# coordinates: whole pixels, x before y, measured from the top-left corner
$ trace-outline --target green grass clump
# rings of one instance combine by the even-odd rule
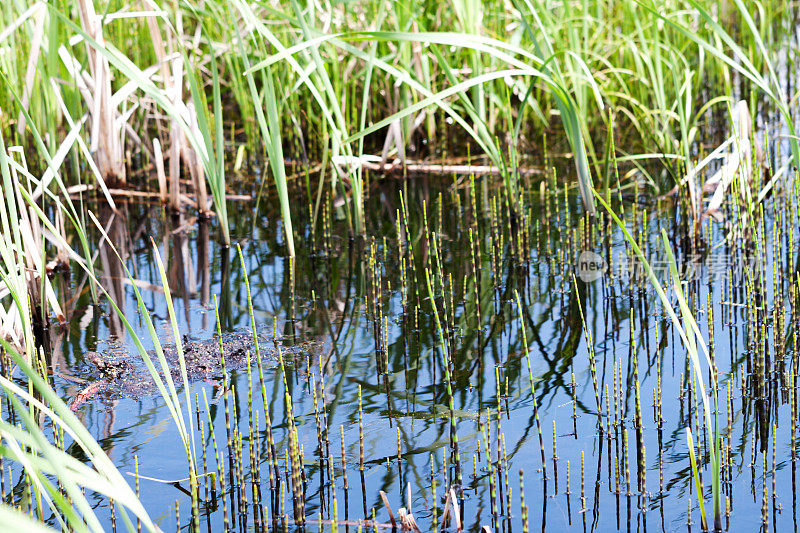
[[[454,461],[455,485],[463,481],[455,397],[458,361],[453,357],[460,333],[478,346],[503,287],[507,253],[519,264],[529,261],[536,232],[560,231],[558,212],[550,211],[570,188],[581,195],[581,243],[592,242],[608,214],[643,267],[674,330],[679,333],[701,401],[704,432],[712,438],[705,455],[698,455],[690,426],[685,429],[703,528],[709,527],[700,472],[710,472],[714,528],[720,530],[723,512],[720,415],[715,370],[707,390],[704,372],[714,366],[662,227],[659,242],[670,266],[670,296],[648,263],[642,240],[610,207],[613,192],[617,197],[633,192],[633,220],[638,220],[639,199],[659,206],[664,193],[675,187],[679,222],[691,228],[686,240],[703,239],[703,224],[723,208],[736,217],[726,238],[764,258],[764,206],[771,194],[780,194],[791,164],[800,168],[800,140],[794,126],[796,95],[786,93],[777,67],[788,59],[792,3],[737,0],[723,6],[704,0],[542,2],[538,0],[456,0],[448,8],[436,1],[388,2],[146,2],[139,12],[116,0],[0,4],[0,334],[3,345],[24,375],[22,382],[0,377],[9,410],[17,421],[0,420],[0,452],[20,466],[38,519],[74,531],[103,529],[83,490],[112,499],[130,530],[129,512],[148,529],[156,528],[130,488],[85,429],[50,387],[34,332],[52,321],[71,320],[70,311],[56,295],[48,260],[85,274],[93,303],[108,300],[157,385],[185,451],[194,521],[198,525],[202,483],[190,386],[165,264],[153,242],[153,256],[177,349],[181,380],[174,382],[155,325],[123,254],[118,255],[149,338],[140,340],[117,302],[99,282],[94,264],[100,248],[117,246],[95,215],[96,200],[118,213],[119,198],[146,196],[179,211],[192,204],[201,217],[216,215],[221,245],[229,248],[239,237],[229,216],[231,193],[275,190],[293,285],[295,259],[319,250],[332,254],[334,237],[351,237],[357,251],[369,247],[369,306],[388,403],[390,368],[375,229],[383,227],[386,212],[367,208],[374,168],[378,174],[401,174],[416,165],[433,169],[433,163],[467,162],[448,166],[459,225],[468,218],[470,272],[454,282],[443,263],[443,203],[439,197],[439,225],[430,227],[426,187],[404,178],[401,210],[389,211],[398,227],[403,303],[418,316],[431,310],[436,328],[431,328],[446,389],[450,460]],[[304,523],[306,466],[289,392],[283,397],[296,520]],[[752,113],[775,111],[791,154],[769,153],[764,161],[753,160],[759,144],[775,146],[775,138],[736,122]],[[743,159],[704,211],[702,173],[719,156]],[[547,467],[522,299],[514,287],[543,469]],[[279,479],[278,454],[267,418],[269,471],[275,492],[286,489]],[[602,383],[597,383],[594,348],[590,347],[590,370],[599,430],[603,427]],[[537,193],[554,219],[531,225],[530,201]],[[65,433],[82,448],[92,468],[64,453]],[[26,528],[29,520],[13,509],[0,505],[0,517]],[[470,312],[456,320],[457,298],[463,295]],[[629,470],[626,433],[618,469]],[[241,454],[242,441],[228,435],[229,447]],[[169,191],[165,189],[164,154],[169,154]],[[500,367],[497,368],[497,416],[500,425]],[[471,170],[479,163],[490,177],[476,178]],[[559,246],[550,263],[569,260]],[[554,422],[553,475],[558,476]],[[305,176],[305,195],[292,178]],[[642,419],[637,373],[637,419]],[[317,410],[318,437],[325,409]],[[581,301],[574,306],[586,324]],[[463,205],[458,190],[470,189]]]

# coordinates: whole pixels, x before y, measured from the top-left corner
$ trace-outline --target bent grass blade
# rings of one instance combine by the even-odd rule
[[[675,329],[679,334],[688,355],[694,372],[699,395],[702,401],[704,414],[703,418],[706,430],[714,441],[709,448],[709,465],[711,472],[715,527],[721,524],[722,500],[721,487],[720,442],[718,422],[718,409],[716,376],[712,373],[712,392],[714,407],[712,412],[709,396],[705,388],[703,371],[696,346],[701,347],[706,360],[711,368],[708,350],[694,318],[686,302],[681,286],[681,282],[666,231],[662,227],[662,239],[670,267],[670,274],[682,318],[688,330],[682,324],[672,303],[636,241],[627,229],[626,225],[616,214],[602,196],[595,191],[595,198],[606,211],[620,230],[645,271]],[[698,500],[703,498],[702,492],[698,492]],[[693,461],[693,470],[697,466]]]

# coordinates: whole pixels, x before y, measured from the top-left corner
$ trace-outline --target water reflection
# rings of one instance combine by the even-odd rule
[[[371,192],[368,224],[375,238],[347,240],[344,226],[328,233],[316,227],[312,245],[294,260],[287,260],[273,213],[252,214],[244,205],[231,216],[243,253],[217,245],[214,224],[183,215],[165,216],[158,207],[121,204],[117,213],[97,207],[97,218],[131,272],[162,337],[170,335],[159,278],[151,260],[152,236],[164,260],[182,332],[189,339],[210,339],[216,328],[215,301],[223,332],[250,329],[245,273],[248,277],[257,326],[287,346],[318,340],[319,350],[287,354],[280,366],[272,345],[264,346],[263,382],[256,367],[231,369],[230,387],[223,390],[221,376],[191,384],[192,413],[206,433],[196,436],[208,471],[217,470],[218,452],[239,434],[244,471],[226,466],[226,494],[204,493],[200,514],[207,531],[219,530],[224,522],[255,528],[273,518],[281,506],[293,508],[291,469],[284,466],[294,426],[302,449],[305,516],[352,520],[366,517],[389,521],[380,492],[384,491],[393,508],[410,507],[423,530],[441,522],[449,487],[454,486],[460,520],[468,530],[514,531],[525,520],[530,528],[645,531],[687,528],[689,501],[693,507],[691,523],[698,524],[684,429],[697,426],[696,396],[689,383],[685,355],[653,296],[635,282],[584,283],[567,271],[580,219],[534,206],[528,216],[538,225],[528,241],[504,241],[489,216],[454,206],[454,190],[440,183],[414,189],[405,204],[429,209],[428,231],[436,233],[436,248],[428,242],[421,217],[404,217],[396,190],[378,183]],[[720,303],[713,307],[717,372],[733,392],[723,412],[733,420],[724,479],[734,517],[743,529],[761,526],[761,483],[771,483],[773,438],[778,442],[776,472],[795,500],[794,448],[789,454],[790,428],[776,423],[787,410],[786,383],[777,378],[765,389],[742,350],[752,346],[743,309]],[[189,500],[177,486],[153,480],[185,479],[186,463],[166,407],[156,394],[133,398],[111,388],[83,403],[78,414],[123,472],[133,472],[138,460],[142,499],[167,529],[173,527],[176,499],[183,526],[189,525]],[[81,354],[116,344],[134,351],[117,316],[93,305],[87,280],[75,274],[60,294],[73,319],[68,330],[50,330],[50,353],[55,382],[64,397],[73,398],[97,377]],[[98,280],[146,339],[122,265],[109,245],[97,246]],[[693,284],[694,305],[703,310],[709,291],[734,292],[722,282],[718,285]],[[775,511],[783,501],[778,495],[769,514],[775,527],[794,527],[795,513]],[[426,267],[446,274],[433,280],[431,300],[425,281]],[[640,383],[642,426],[636,424],[636,380]],[[238,513],[243,501],[263,505],[246,517]],[[590,370],[587,338],[594,344],[595,378]],[[529,360],[535,388],[538,424],[528,376]],[[607,240],[608,255],[622,247],[618,239]],[[766,451],[770,460],[764,476],[760,453]],[[451,375],[453,411],[444,376]],[[440,337],[431,301],[444,325]],[[287,392],[295,419],[288,418]],[[524,471],[524,497],[522,501],[520,471]]]

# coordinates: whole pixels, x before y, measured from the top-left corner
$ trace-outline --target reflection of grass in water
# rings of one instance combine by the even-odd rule
[[[511,515],[505,434],[512,409],[533,411],[514,455],[536,423],[543,478],[548,476],[539,411],[556,413],[559,390],[598,418],[600,457],[605,444],[610,487],[614,446],[614,485],[630,487],[626,388],[635,390],[636,451],[644,462],[638,361],[651,353],[634,352],[624,384],[621,356],[614,352],[614,425],[612,429],[605,361],[595,352],[592,292],[572,287],[565,267],[584,246],[611,240],[606,218],[571,218],[551,169],[559,144],[570,147],[586,212],[593,211],[592,186],[598,183],[604,206],[627,191],[658,194],[690,175],[679,195],[688,242],[700,235],[701,195],[694,160],[701,157],[708,117],[733,106],[732,73],[741,77],[781,114],[795,164],[800,158],[788,97],[783,94],[770,47],[779,45],[786,5],[760,6],[755,20],[742,0],[731,13],[692,1],[686,5],[586,2],[562,7],[521,0],[513,6],[459,0],[451,13],[427,4],[335,6],[328,11],[293,1],[290,7],[206,2],[202,9],[109,16],[76,24],[72,6],[3,4],[3,74],[0,160],[4,197],[1,210],[2,327],[24,351],[17,364],[26,372],[29,390],[6,379],[7,409],[25,429],[3,420],[3,452],[25,471],[24,496],[9,501],[56,525],[93,529],[101,525],[79,489],[87,488],[111,498],[152,526],[137,500],[96,445],[42,380],[34,331],[52,315],[70,317],[50,279],[49,255],[85,276],[94,298],[98,286],[89,220],[99,228],[105,248],[123,247],[84,203],[85,177],[113,205],[109,184],[124,168],[128,184],[148,186],[148,156],[132,160],[115,147],[123,130],[134,153],[148,153],[150,134],[183,135],[187,153],[172,152],[171,188],[179,179],[178,159],[198,157],[204,181],[193,183],[199,211],[206,186],[210,189],[224,244],[231,243],[226,197],[226,153],[236,153],[239,168],[244,144],[257,162],[265,155],[278,192],[284,234],[280,247],[301,262],[308,252],[338,253],[331,241],[343,235],[364,236],[349,244],[352,271],[329,275],[355,285],[343,299],[342,328],[336,333],[325,309],[328,332],[345,345],[358,337],[358,319],[374,334],[375,357],[355,361],[351,345],[308,364],[264,374],[258,345],[253,347],[259,376],[248,374],[247,402],[243,391],[223,392],[225,428],[200,418],[199,398],[191,399],[177,318],[159,249],[153,250],[181,370],[175,382],[138,284],[132,285],[141,317],[156,350],[150,355],[120,310],[125,293],[109,297],[163,397],[186,454],[194,527],[199,526],[199,502],[217,492],[227,526],[249,512],[255,521],[302,521],[311,505],[334,509],[337,493],[321,487],[314,502],[306,502],[309,472],[334,480],[338,474],[328,428],[342,402],[349,369],[360,366],[374,421],[401,424],[406,416],[437,423],[431,478],[442,477],[448,497],[459,498],[450,485],[474,484],[496,521]],[[703,431],[713,442],[692,441],[691,422],[700,427],[697,408],[684,417],[698,500],[707,527],[700,475],[703,461],[710,467],[715,527],[721,526],[723,461],[715,370],[711,375],[712,408],[701,370],[700,351],[714,367],[695,318],[695,289],[684,288],[676,272],[671,243],[662,235],[678,310],[648,266],[648,277],[689,355],[689,388],[702,399]],[[389,128],[382,157],[403,160],[437,135],[446,147],[454,123],[499,172],[501,180],[455,178],[444,200],[429,197],[426,186],[406,179],[400,209],[391,185],[372,183],[359,162]],[[781,186],[779,169],[765,186],[741,177],[760,173],[739,171],[726,194],[734,247],[751,248],[765,266],[771,248],[792,254],[794,234],[782,234],[796,216],[795,198]],[[785,310],[759,311],[770,299],[768,274],[758,267],[743,288],[748,327],[755,329],[754,377],[759,439],[768,440],[769,426],[762,399],[784,367],[767,367],[785,355],[779,339],[768,344],[768,329],[789,331]],[[520,156],[556,118],[563,128],[544,151],[546,178],[535,184],[515,172]],[[634,202],[624,215],[638,230],[629,235],[619,218],[615,221],[643,265],[648,251],[646,213]],[[320,153],[324,171],[314,185],[308,175],[297,196],[284,167],[284,150],[307,165]],[[397,429],[397,455],[387,454],[386,491],[417,450],[429,451]],[[72,445],[38,426],[40,413],[70,432],[96,470],[88,471],[58,449]],[[296,282],[314,308],[318,299],[307,294],[318,287],[290,262],[282,301],[290,300],[293,320]],[[631,309],[615,309],[614,327],[627,320],[634,338],[636,316],[649,313],[632,287],[626,287]],[[564,375],[574,376],[582,340],[588,347],[588,369],[576,369],[595,405],[571,392]],[[532,288],[526,262],[535,249],[548,263],[546,284]],[[312,416],[294,410],[308,391],[315,397],[316,442],[303,440]],[[403,323],[392,330],[392,292],[403,286]],[[772,299],[797,298],[795,285],[773,278]],[[527,336],[542,355],[544,375],[534,376]],[[226,280],[220,331],[236,300]],[[470,482],[463,441],[480,451]],[[763,210],[771,205],[780,211],[770,240]],[[260,388],[263,422],[252,410],[252,387]],[[400,265],[388,264],[386,250],[397,238]],[[243,278],[251,323],[256,319],[246,269]],[[196,444],[198,431],[213,436],[214,452]],[[531,213],[532,196],[544,197],[546,215]],[[48,414],[29,397],[35,389],[54,411]],[[731,137],[733,143],[761,143],[740,130]],[[367,209],[374,189],[389,206]],[[554,428],[552,480],[557,479],[558,463]],[[540,332],[553,314],[555,335]],[[606,138],[605,150],[595,151],[594,140]],[[455,431],[477,421],[477,431]],[[10,520],[25,520],[3,507]],[[283,507],[288,493],[294,513]],[[170,88],[167,77],[183,80]]]
[[[164,419],[150,426],[145,429],[145,433],[150,434],[147,438],[141,442],[141,445],[144,446],[153,439],[158,437],[168,428],[171,423],[171,418],[164,418]]]
[[[531,359],[536,362],[537,366],[543,364],[537,360],[536,350],[531,351],[529,347],[525,347],[530,329],[538,330],[537,335],[542,336],[541,325],[534,320],[525,319],[524,325],[517,330],[508,326],[509,318],[501,318],[496,308],[490,306],[485,309],[484,316],[495,324],[495,328],[490,335],[498,338],[510,332],[514,335],[517,345],[521,342],[523,346],[522,350],[514,349],[511,345],[507,348],[501,346],[500,350],[492,353],[505,354],[505,359],[498,357],[501,364],[497,369],[498,375],[494,375],[494,367],[485,371],[490,378],[488,388],[489,397],[483,399],[479,409],[458,409],[459,405],[475,396],[477,392],[458,391],[458,389],[454,389],[454,408],[452,412],[458,423],[461,427],[459,433],[459,443],[463,443],[462,450],[466,450],[466,454],[461,457],[466,457],[465,484],[470,490],[484,490],[489,484],[491,479],[498,493],[495,497],[499,497],[500,484],[506,482],[497,480],[498,475],[506,476],[505,467],[492,466],[490,472],[480,470],[477,476],[473,478],[469,464],[469,453],[475,453],[479,448],[483,454],[487,447],[491,449],[493,458],[497,456],[498,451],[502,450],[502,446],[497,444],[498,432],[506,439],[509,432],[519,432],[519,419],[515,417],[525,412],[530,413],[531,404],[523,402],[511,402],[511,423],[505,420],[507,406],[503,405],[507,398],[512,399],[516,391],[522,391],[529,387],[529,383],[525,382],[524,373],[519,372],[519,367],[523,364],[520,353],[530,354]],[[258,468],[269,468],[273,473],[278,492],[280,488],[278,482],[279,476],[274,474],[275,464],[281,471],[284,467],[285,461],[282,450],[290,444],[296,437],[290,437],[289,433],[297,432],[301,442],[311,436],[311,440],[305,440],[306,447],[302,461],[303,466],[301,471],[299,460],[295,462],[295,470],[300,476],[301,480],[304,474],[307,480],[309,476],[316,477],[323,471],[328,479],[330,467],[328,460],[328,442],[329,436],[326,436],[324,417],[320,411],[321,421],[317,424],[312,416],[312,412],[307,409],[309,403],[305,403],[306,408],[304,413],[297,407],[308,394],[305,387],[310,386],[312,390],[317,390],[320,394],[322,386],[321,380],[305,378],[302,369],[302,360],[296,368],[288,364],[281,372],[275,371],[269,373],[258,379],[253,372],[252,382],[245,386],[239,380],[238,390],[238,397],[234,398],[229,396],[227,400],[229,417],[231,424],[231,447],[234,459],[234,466],[232,470],[235,476],[239,476],[237,469],[236,461],[241,461],[238,457],[238,438],[242,438],[242,467],[249,464],[248,454],[249,442],[246,438],[250,430],[245,429],[249,423],[249,407],[244,407],[250,403],[245,400],[245,394],[250,395],[252,387],[261,388],[262,381],[266,397],[274,393],[278,402],[274,407],[273,413],[277,413],[273,420],[274,425],[273,429],[275,433],[273,438],[276,453],[271,452],[263,452],[271,458],[262,458],[262,463]],[[413,410],[421,410],[431,405],[437,405],[436,413],[428,413],[424,419],[416,418],[420,421],[425,420],[429,423],[433,422],[434,417],[437,421],[436,428],[437,434],[436,438],[431,438],[432,433],[426,432],[422,438],[412,434],[407,436],[402,432],[401,437],[401,447],[400,459],[396,460],[398,454],[386,450],[392,447],[387,444],[387,439],[380,436],[385,432],[385,428],[374,426],[367,431],[366,437],[368,441],[367,455],[365,460],[369,483],[374,486],[375,475],[379,475],[376,469],[380,468],[380,472],[384,472],[385,463],[388,458],[390,466],[385,480],[381,480],[380,484],[382,489],[391,493],[390,489],[394,486],[400,476],[397,472],[398,464],[405,468],[414,468],[425,453],[430,453],[434,458],[439,458],[443,451],[447,452],[450,448],[450,442],[448,427],[450,410],[448,396],[444,392],[444,382],[439,386],[421,386],[417,388],[405,390],[402,385],[404,377],[403,367],[406,363],[399,352],[396,356],[389,358],[389,393],[395,406],[401,405],[401,401],[409,400],[408,407],[405,411],[396,410],[392,412],[391,417],[401,423],[405,429],[404,417],[414,416]],[[462,235],[461,238],[456,237],[446,240],[436,238],[436,248],[430,247],[430,255],[427,262],[430,266],[428,271],[432,273],[431,285],[436,287],[437,291],[435,295],[437,303],[441,305],[446,301],[446,306],[439,307],[442,332],[449,328],[456,333],[462,328],[457,324],[474,324],[474,317],[470,314],[468,320],[461,320],[464,313],[474,313],[475,306],[464,301],[456,303],[452,308],[450,293],[467,295],[471,299],[475,293],[471,285],[453,284],[442,273],[455,271],[456,265],[449,255],[459,248],[461,243],[468,239],[466,235]],[[523,300],[523,295],[527,294],[518,290],[519,300],[515,296],[514,301],[503,304],[503,312],[512,317],[519,311],[529,311],[532,307],[537,308],[540,304],[543,309],[547,309],[550,315],[563,316],[574,307],[576,316],[579,316],[584,306],[587,308],[587,313],[591,313],[591,292],[586,292],[576,303],[573,299],[576,293],[574,289],[560,297],[554,289],[548,289],[551,297],[562,300],[558,306],[546,301],[541,303]],[[385,422],[389,417],[389,413],[384,412],[387,403],[385,388],[382,377],[376,384],[374,380],[376,376],[374,367],[370,365],[361,367],[367,379],[360,383],[367,393],[368,410],[371,414],[369,420],[372,424]],[[229,504],[236,497],[235,492],[231,493],[230,487],[236,487],[236,478],[233,484],[227,476],[230,470],[227,459],[228,447],[227,428],[220,424],[220,418],[209,417],[203,417],[204,431],[208,428],[207,419],[215,422],[217,434],[219,438],[220,451],[223,455],[222,465],[224,469],[218,470],[226,476],[225,483],[226,491],[224,496]],[[560,458],[555,464],[551,459],[549,450],[551,447],[549,442],[544,454],[546,462],[559,470],[558,483],[560,492],[565,486],[564,469],[571,453],[569,439],[566,435],[557,435],[557,452],[553,455],[566,454],[566,459]],[[634,464],[629,464],[628,453],[622,453],[618,458],[620,466],[621,486],[623,491],[627,491],[624,487],[631,483],[631,477],[635,474],[636,462],[631,458],[630,462]],[[427,317],[423,319],[424,325],[420,333],[426,337],[422,345],[439,344],[439,329],[435,326],[431,308]],[[560,338],[572,337],[575,333],[580,337],[580,331],[575,330],[569,333],[561,331],[548,332],[546,339],[540,339],[545,346],[561,346],[577,354],[583,353],[579,347],[575,347],[573,342],[562,344],[550,344],[549,337]],[[521,441],[510,445],[507,453],[508,459],[521,460],[526,452],[530,454],[531,446],[536,446],[535,437],[526,444],[524,436]],[[509,276],[504,280],[496,283],[491,283],[488,295],[489,299],[496,298],[498,293],[505,294],[508,286],[515,287],[514,278],[511,274],[512,270],[505,271],[501,268],[504,274]],[[427,354],[423,353],[415,354],[409,359],[413,364],[416,372],[424,371],[433,360],[441,360],[438,353],[431,352]],[[210,471],[207,475],[205,470],[201,470],[199,465],[200,461],[199,457],[202,452],[198,448],[197,455],[199,485],[198,489],[201,495],[199,504],[201,516],[207,506],[202,503],[205,497],[204,495],[208,482],[203,480],[210,480]],[[306,499],[303,506],[307,510],[318,509],[317,499],[323,497],[325,493],[314,490],[303,492],[299,489],[295,492]],[[408,301],[409,309],[417,305],[427,306],[430,298],[424,299],[425,291],[420,290],[424,287],[418,287],[423,298],[419,301],[415,287],[411,286],[408,290]],[[496,253],[492,253],[492,247],[481,248],[481,257],[485,257],[487,269],[497,273],[498,269],[494,264],[499,258],[503,261]],[[473,343],[478,342],[482,349],[487,350],[482,354],[485,359],[484,363],[491,360],[485,340],[478,340],[468,335],[457,335],[455,343],[457,345],[461,342]],[[627,427],[621,427],[620,432],[620,442],[624,444],[626,433],[631,445],[630,453],[635,453],[636,447],[631,444],[634,442],[633,435]],[[381,264],[384,260],[384,255],[379,251],[374,254],[368,254],[361,257],[360,261],[376,261]],[[263,414],[258,416],[263,422],[257,422],[255,414],[252,423],[255,432],[259,427],[262,438],[266,441],[263,418]],[[387,270],[381,275],[386,277],[381,282],[375,281],[376,287],[379,283],[385,287],[389,279],[395,280],[399,273],[392,273]],[[290,419],[286,417],[286,406],[293,404],[295,428],[291,430]],[[490,425],[491,429],[484,432],[468,431],[479,419],[484,428]],[[315,447],[322,451],[322,458],[318,458],[309,447],[312,443],[321,441],[321,445]],[[488,222],[487,227],[496,225],[498,228],[507,227],[503,219],[498,217],[495,221]],[[591,314],[587,314],[581,320],[585,333],[594,336],[594,332],[584,324]],[[289,399],[284,397],[285,386],[284,379],[290,388],[294,387],[294,391]],[[417,476],[416,484],[420,491],[424,491],[424,484],[428,482],[421,477]],[[416,244],[414,254],[420,254],[426,243],[425,241],[420,241]],[[555,476],[554,470],[548,469],[550,476],[549,488],[553,491]],[[206,465],[214,465],[216,460],[206,449],[207,456]],[[593,385],[589,385],[585,392],[589,405],[593,402],[589,398],[592,394]],[[554,287],[565,287],[565,280],[570,280],[568,285],[573,285],[571,276],[564,277],[560,285],[556,283]],[[562,228],[562,235],[579,235],[578,231]],[[568,369],[582,359],[572,356],[566,367]],[[541,376],[536,376],[531,380],[537,382],[537,388],[545,386]],[[336,472],[338,468],[338,454],[331,452],[335,460],[334,475],[339,476]],[[216,479],[216,485],[219,500],[222,498],[222,489],[219,485],[219,479]],[[340,402],[346,406],[346,401],[347,392],[345,391],[342,398],[337,397],[335,401]],[[532,431],[536,420],[532,416],[526,423]],[[433,221],[439,217],[439,207],[428,218]],[[297,292],[311,292],[313,285],[306,285]],[[241,279],[242,287],[246,287],[249,283],[243,273]],[[265,490],[267,483],[267,473],[263,472],[262,482]],[[498,416],[502,417],[502,422],[499,430],[495,430]],[[574,476],[577,459],[573,459],[571,464],[573,477]],[[557,421],[557,425],[563,433],[567,425]],[[315,441],[313,437],[315,424],[320,436]],[[442,224],[442,234],[449,230],[448,224]],[[512,376],[510,389],[505,383],[508,376]],[[237,430],[233,428],[238,425],[241,427],[241,436],[237,436]],[[145,462],[142,474],[147,476],[148,468]],[[245,485],[250,491],[250,487],[247,476],[245,472]],[[409,279],[413,279],[409,266],[406,274]],[[241,306],[249,309],[252,304],[242,302]],[[243,249],[240,259],[243,264],[246,253]],[[448,209],[445,203],[441,207],[442,212],[446,213]],[[468,506],[471,498],[475,498],[468,491],[469,496],[466,501]],[[447,465],[453,465],[452,458],[448,456]],[[682,462],[688,462],[688,456],[683,454]],[[596,415],[595,409],[591,409],[592,413],[588,420]],[[486,236],[481,242],[490,242],[490,238]],[[330,377],[324,376],[325,383],[331,381]],[[624,315],[630,315],[630,309],[623,311]],[[178,391],[182,404],[183,396],[178,387]],[[527,397],[526,393],[517,392],[519,399],[523,394]],[[471,267],[467,261],[466,270],[471,271]],[[505,326],[499,325],[503,319],[507,322]],[[394,308],[392,306],[384,305],[385,310]],[[397,351],[403,350],[402,345],[397,345]],[[525,331],[525,338],[521,336],[523,326]],[[542,282],[544,287],[550,287],[549,283]],[[430,449],[430,442],[434,442],[434,449]],[[598,374],[598,381],[603,379],[602,374]],[[551,426],[554,421],[546,421],[547,425]],[[619,387],[625,387],[621,378]],[[578,373],[579,376],[586,368],[582,368]],[[410,227],[414,228],[414,222],[410,221]],[[315,388],[313,382],[317,382],[319,386]],[[442,279],[447,279],[444,284],[440,283]],[[302,386],[297,388],[298,379]],[[368,497],[373,498],[374,494],[369,493]],[[455,349],[456,353],[460,353],[461,349]],[[327,416],[332,416],[332,411],[329,411]],[[582,433],[586,430],[582,428],[578,431]],[[558,404],[551,407],[557,410]],[[559,199],[560,204],[560,194],[554,197]],[[388,292],[386,298],[392,298]],[[593,343],[587,340],[587,346]],[[225,398],[220,398],[220,402],[224,402]],[[546,408],[546,412],[550,413],[550,408]],[[617,383],[615,382],[615,393],[617,389]],[[342,493],[338,495],[341,502]],[[489,495],[484,496],[488,502]],[[393,297],[399,300],[400,295]],[[596,353],[593,358],[599,359]],[[498,215],[490,214],[490,218]],[[254,392],[258,397],[258,389]],[[463,398],[459,398],[459,394],[463,394]],[[328,396],[329,402],[334,400]],[[481,469],[485,468],[481,461]],[[573,238],[565,237],[566,241]],[[388,262],[394,261],[387,257]],[[392,332],[392,337],[398,332]],[[569,324],[570,320],[562,323]],[[601,380],[597,386],[603,384]],[[459,230],[463,233],[464,227]],[[278,459],[269,459],[276,456]],[[530,467],[536,468],[532,463]],[[440,480],[437,485],[441,487]],[[409,251],[403,252],[410,255]],[[308,312],[313,312],[311,307]],[[529,463],[524,463],[527,468]],[[533,316],[538,315],[534,311]],[[622,373],[622,367],[618,372]],[[604,408],[602,412],[608,412]],[[538,459],[534,463],[539,464]],[[293,485],[287,485],[290,489]],[[500,408],[496,407],[499,402]],[[560,367],[556,366],[554,371]],[[511,355],[520,352],[515,356]],[[610,381],[609,377],[604,378]],[[485,412],[488,406],[489,411]],[[298,502],[298,509],[301,503]],[[501,230],[505,234],[506,230]],[[565,254],[570,255],[570,251]],[[292,291],[287,290],[287,294]],[[474,378],[469,381],[474,382]],[[372,440],[372,445],[368,442]],[[289,456],[290,464],[292,460]],[[254,319],[251,315],[250,320]],[[551,319],[556,320],[555,316]],[[572,487],[577,486],[573,483]],[[547,435],[549,441],[550,435]],[[431,242],[434,242],[432,237]],[[261,412],[259,407],[258,412]]]
[[[706,346],[692,312],[688,306],[670,243],[666,231],[662,228],[661,232],[662,240],[666,253],[674,290],[683,324],[641,249],[624,224],[598,194],[598,200],[621,230],[636,256],[641,263],[650,282],[656,291],[663,306],[688,353],[692,372],[698,388],[703,407],[704,431],[711,434],[712,444],[709,448],[709,463],[712,481],[712,497],[714,516],[714,530],[722,530],[721,448],[722,440],[719,430],[719,406],[717,396],[717,377]],[[704,530],[708,530],[708,523],[706,517],[702,484],[695,454],[695,444],[690,427],[686,427],[686,433],[691,463],[701,515],[701,525]],[[698,344],[701,348],[711,374],[711,395],[713,399],[713,411],[704,383],[705,378],[699,357]]]

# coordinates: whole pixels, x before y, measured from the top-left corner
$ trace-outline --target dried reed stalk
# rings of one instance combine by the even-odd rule
[[[103,178],[108,184],[125,184],[126,180],[122,134],[122,121],[116,121],[118,111],[112,102],[111,75],[108,60],[87,41],[86,50],[89,66],[90,79],[92,83],[92,97],[91,102],[87,99],[90,108],[91,124],[91,151]],[[103,44],[102,22],[96,13],[92,0],[77,0],[77,4],[83,31],[99,44]]]
[[[196,192],[197,200],[196,206],[203,216],[211,212],[208,199],[202,162],[188,141],[181,125],[174,118],[170,121],[169,138],[169,206],[176,211],[181,210],[183,197],[180,190],[181,161],[186,166]],[[165,43],[155,18],[148,17],[147,22],[154,50],[158,61],[165,92],[169,97],[173,105],[181,111],[182,119],[194,130],[198,130],[196,113],[191,101],[185,102],[183,97],[185,84],[184,73],[184,56],[174,53],[175,45],[174,38],[170,35]],[[176,15],[176,27],[179,40],[182,34],[182,18],[179,10]]]

